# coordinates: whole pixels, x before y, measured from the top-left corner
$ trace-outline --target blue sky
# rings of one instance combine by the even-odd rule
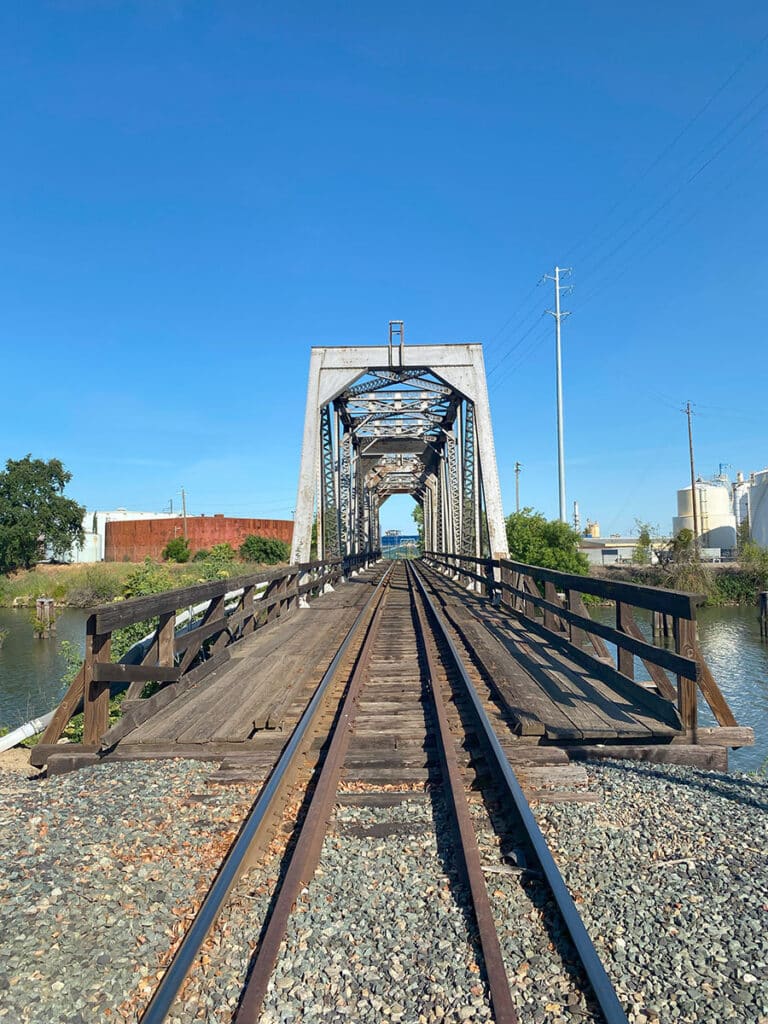
[[[608,533],[629,530],[638,517],[669,531],[677,490],[689,478],[684,401],[694,401],[697,469],[707,477],[723,462],[748,472],[768,464],[765,411],[768,128],[768,14],[762,4],[456,3],[328,4],[166,0],[7,0],[0,8],[0,133],[0,339],[4,372],[0,421],[0,457],[58,456],[73,473],[70,494],[90,507],[160,509],[185,486],[191,512],[289,517],[294,506],[310,344],[382,343],[390,319],[405,319],[408,342],[485,342],[504,504],[514,507],[514,461],[522,462],[521,500],[554,518],[557,513],[554,365],[551,284],[536,284],[556,264],[573,267],[564,333],[567,496]],[[407,502],[393,500],[384,507],[383,526],[410,530]]]

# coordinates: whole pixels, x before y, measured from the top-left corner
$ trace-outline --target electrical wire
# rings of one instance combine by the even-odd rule
[[[643,172],[635,179],[628,192],[613,204],[606,215],[600,220],[567,251],[563,258],[565,262],[583,246],[584,242],[594,235],[598,227],[608,222],[614,213],[637,189],[648,177],[711,106],[743,69],[759,52],[768,40],[768,31],[750,52],[744,57],[696,112],[688,120],[673,138],[645,168]],[[604,242],[611,238],[610,233]]]

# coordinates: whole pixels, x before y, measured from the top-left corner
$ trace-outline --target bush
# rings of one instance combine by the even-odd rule
[[[289,555],[289,547],[285,542],[275,539],[254,535],[248,535],[243,542],[239,549],[240,558],[244,561],[266,564],[275,564],[288,561]]]
[[[565,523],[558,520],[548,521],[529,507],[510,515],[506,519],[506,530],[511,560],[564,572],[585,575],[589,570],[588,557],[578,550],[580,535]]]
[[[222,543],[214,546],[205,560],[200,563],[201,577],[206,580],[212,580],[229,577],[233,574],[236,561],[236,553],[229,543]]]
[[[209,557],[210,553],[209,549],[202,548],[196,551],[192,559],[193,562],[200,562],[204,561]]]
[[[185,563],[189,561],[191,552],[188,540],[181,536],[170,538],[162,552],[162,558],[166,560],[181,563]]]
[[[82,583],[77,584],[70,589],[68,593],[65,585],[61,584],[54,585],[52,595],[56,600],[60,600],[66,596],[67,602],[71,607],[86,608],[112,601],[120,592],[120,582],[109,570],[102,566],[93,564],[86,567]]]
[[[172,580],[167,570],[147,558],[144,563],[128,575],[123,585],[122,596],[126,599],[160,593],[172,589]],[[134,644],[152,631],[157,625],[159,620],[155,617],[147,620],[143,620],[121,629],[115,630],[112,635],[111,657],[113,661],[118,661]]]

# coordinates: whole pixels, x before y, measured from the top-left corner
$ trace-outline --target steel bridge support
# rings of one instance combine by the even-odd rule
[[[379,507],[392,493],[409,493],[423,506],[426,546],[447,553],[506,555],[507,545],[481,345],[441,345],[407,346],[401,341],[398,346],[312,348],[291,560],[295,562],[310,561],[313,520],[317,519],[318,556],[329,557],[376,551],[380,543]]]

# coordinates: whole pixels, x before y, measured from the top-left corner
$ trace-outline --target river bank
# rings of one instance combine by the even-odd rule
[[[602,579],[631,583],[701,594],[705,595],[707,607],[721,607],[737,605],[757,606],[759,592],[768,590],[768,574],[752,566],[742,566],[737,563],[713,564],[701,563],[675,567],[656,565],[641,566],[633,565],[590,566],[590,575]]]
[[[9,576],[0,576],[0,608],[33,608],[37,597],[52,597],[58,607],[89,608],[111,602],[124,596],[124,588],[134,574],[149,564],[161,574],[168,590],[178,589],[218,578],[254,574],[275,566],[223,558],[210,558],[186,563],[164,562],[119,563],[115,562],[57,565],[41,564],[30,570],[22,570]]]

